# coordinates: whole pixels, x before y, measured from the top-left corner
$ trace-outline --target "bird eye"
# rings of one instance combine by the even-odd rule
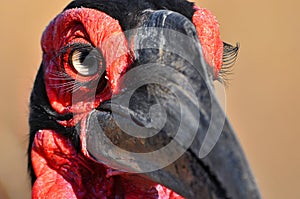
[[[86,76],[90,76],[95,74],[100,70],[104,68],[104,61],[103,57],[101,53],[98,49],[89,47],[91,48],[84,48],[74,49],[69,58],[70,65],[81,75]]]

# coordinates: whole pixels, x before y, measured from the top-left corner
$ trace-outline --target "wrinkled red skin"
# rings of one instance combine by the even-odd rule
[[[106,14],[95,10],[83,8],[81,9],[74,9],[68,10],[57,16],[49,25],[44,32],[41,43],[43,51],[43,62],[45,73],[46,91],[52,107],[59,113],[65,113],[69,112],[76,113],[74,117],[71,121],[65,121],[62,125],[73,126],[81,120],[84,114],[96,107],[102,102],[110,98],[112,93],[118,93],[118,80],[120,76],[126,69],[131,62],[131,58],[129,52],[126,39],[118,22]],[[85,76],[77,75],[73,68],[68,64],[68,57],[71,52],[60,53],[64,47],[76,42],[90,44],[99,48],[102,52],[107,65],[106,72],[110,83],[100,93],[96,93],[96,91],[100,76],[97,72],[94,76]],[[68,87],[63,85],[70,85],[70,78],[65,78],[67,74],[71,79],[81,83],[92,82],[94,83],[87,86],[81,86],[79,90],[74,94]]]
[[[36,134],[32,151],[32,161],[37,178],[32,190],[32,198],[47,199],[75,199],[80,198],[99,199],[110,198],[141,199],[139,198],[152,199],[162,198],[183,199],[180,196],[168,189],[162,186],[146,182],[144,183],[136,183],[136,179],[130,179],[126,174],[122,175],[115,175],[110,169],[103,165],[93,161],[93,160],[81,153],[77,153],[69,140],[55,132],[50,130],[41,130]]]
[[[193,16],[192,20],[196,28],[197,34],[202,47],[205,60],[207,61],[210,66],[212,66],[216,77],[217,77],[220,70],[222,66],[223,48],[223,43],[220,37],[219,25],[214,15],[208,10],[203,8],[197,7],[195,7],[195,12]]]
[[[102,102],[110,98],[112,93],[118,93],[119,78],[131,63],[132,58],[126,39],[118,22],[106,14],[96,10],[84,8],[68,10],[59,15],[49,24],[44,33],[42,39],[44,74],[47,94],[52,108],[59,113],[73,113],[73,119],[66,121],[58,121],[65,126],[72,126],[81,121],[81,152],[78,153],[67,138],[52,130],[41,130],[36,133],[31,151],[33,168],[37,178],[32,189],[32,199],[70,199],[97,198],[101,199],[108,198],[114,198],[137,199],[141,198],[150,199],[184,199],[182,197],[162,185],[156,184],[133,177],[125,173],[114,171],[106,166],[93,160],[89,155],[86,149],[84,132],[86,117],[88,113]],[[67,61],[68,53],[59,54],[64,46],[75,42],[79,42],[93,45],[101,50],[106,61],[106,69],[108,84],[104,90],[98,91],[97,86],[99,74],[87,77],[78,75]],[[192,21],[197,25],[204,23],[207,17],[208,25],[196,27],[198,34],[209,34],[205,36],[199,35],[199,39],[203,47],[204,55],[208,62],[219,71],[221,61],[217,60],[220,56],[219,47],[218,26],[213,16],[204,9],[198,8]],[[60,85],[67,84],[69,80],[60,76],[63,72],[78,82],[96,82],[86,87],[82,86],[75,94]]]

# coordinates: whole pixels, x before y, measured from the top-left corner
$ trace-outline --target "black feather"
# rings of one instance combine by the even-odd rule
[[[70,3],[64,10],[75,8],[80,8],[82,7],[94,9],[104,12],[114,18],[118,20],[121,26],[124,31],[129,30],[135,28],[143,21],[143,17],[140,17],[144,11],[148,9],[155,10],[171,10],[179,13],[191,20],[194,12],[194,3],[189,2],[185,0],[172,0],[174,1],[166,0],[107,0],[75,0]]]

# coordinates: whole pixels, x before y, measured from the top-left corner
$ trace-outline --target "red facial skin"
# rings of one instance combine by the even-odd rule
[[[201,44],[204,56],[205,59],[210,66],[213,67],[214,72],[216,77],[218,77],[218,74],[222,66],[223,47],[223,43],[220,37],[219,25],[214,15],[208,10],[204,8],[196,7],[195,8],[195,12],[193,16],[192,20],[196,28],[197,34],[198,34],[198,38]]]
[[[47,94],[52,108],[59,113],[73,113],[73,119],[59,122],[65,126],[72,126],[81,121],[81,128],[85,130],[85,116],[102,102],[109,99],[113,93],[118,93],[119,78],[131,64],[132,56],[129,51],[126,39],[118,22],[106,14],[96,10],[84,8],[68,10],[59,15],[49,24],[44,33],[42,39],[44,75]],[[76,151],[69,139],[52,130],[41,130],[36,133],[31,152],[33,168],[37,178],[32,189],[32,199],[38,199],[71,199],[115,198],[136,199],[140,198],[151,199],[184,199],[181,196],[161,185],[145,181],[120,172],[116,172],[104,165],[93,160],[86,150],[85,135],[81,132],[81,153]],[[62,54],[58,54],[64,47],[75,42],[79,42],[98,47],[102,52],[106,62],[106,69],[108,84],[102,91],[97,90],[98,81],[100,77],[97,73],[92,76],[80,76],[69,64],[67,58],[69,54],[68,50]],[[193,18],[206,60],[218,71],[221,63],[220,59],[220,46],[218,26],[213,16],[206,10],[198,8]],[[82,86],[75,92],[58,85],[69,85],[70,78],[82,83],[87,82],[95,82],[86,86]],[[201,25],[207,21],[208,25]],[[66,73],[69,78],[65,78]]]
[[[69,112],[76,113],[73,121],[68,121],[63,125],[73,126],[81,119],[82,114],[86,113],[94,108],[99,106],[100,102],[109,99],[112,93],[118,92],[118,80],[121,74],[124,73],[131,61],[126,39],[117,21],[113,19],[108,15],[98,11],[90,9],[73,9],[66,11],[55,18],[48,26],[43,35],[41,44],[43,51],[43,62],[45,73],[46,90],[52,107],[59,113],[65,113]],[[75,71],[68,62],[68,57],[71,53],[67,51],[65,54],[59,54],[65,46],[72,44],[77,42],[87,44],[97,47],[102,51],[107,66],[106,71],[109,82],[105,89],[98,93],[96,91],[100,76],[97,72],[94,76],[85,76],[77,75]],[[68,75],[71,79],[81,83],[94,82],[86,86],[81,86],[79,90],[74,94],[63,85],[70,85],[70,78],[66,78],[64,74]]]

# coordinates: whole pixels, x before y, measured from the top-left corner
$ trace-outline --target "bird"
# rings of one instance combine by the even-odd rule
[[[28,161],[28,169],[32,185],[32,199],[81,198],[167,199],[199,198],[204,199],[257,199],[261,198],[258,188],[243,151],[225,114],[218,102],[213,86],[213,81],[221,81],[229,67],[236,59],[239,47],[223,42],[220,37],[219,25],[214,15],[208,10],[185,0],[73,0],[47,26],[41,37],[42,61],[36,76],[30,98]]]

